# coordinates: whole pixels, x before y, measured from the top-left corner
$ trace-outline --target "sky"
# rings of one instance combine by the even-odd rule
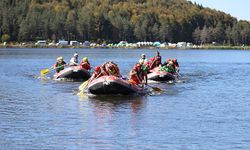
[[[195,2],[199,4],[203,4],[201,5],[205,7],[210,7],[210,8],[222,11],[229,14],[234,17],[235,17],[240,20],[246,20],[250,21],[250,0],[191,0],[189,1]]]

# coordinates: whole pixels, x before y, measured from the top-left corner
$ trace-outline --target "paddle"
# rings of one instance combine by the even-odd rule
[[[89,84],[89,80],[88,80],[84,82],[79,86],[79,90],[81,91],[85,91],[84,90],[87,86]],[[104,74],[100,73],[99,73],[97,77],[94,78],[96,79],[102,76]],[[90,78],[91,80],[92,75]]]
[[[79,86],[78,90],[79,88],[79,91],[77,95],[80,96],[84,96],[84,91],[88,85],[89,84],[89,80],[88,80],[84,82]]]
[[[88,80],[84,82],[79,86],[79,91],[83,91],[87,86],[89,82],[89,80]]]
[[[179,80],[181,76],[179,72],[178,71],[174,72],[177,74],[177,79]]]
[[[54,70],[62,67],[65,66],[65,65],[57,67],[56,68],[52,68],[48,69],[49,68],[41,70],[40,72],[41,76],[43,76],[49,73],[51,69],[55,69]]]
[[[43,76],[49,73],[50,71],[50,69],[44,69],[40,71],[40,75]]]
[[[146,85],[150,87],[155,91],[158,92],[162,92],[163,90],[157,87],[152,87],[154,86]]]

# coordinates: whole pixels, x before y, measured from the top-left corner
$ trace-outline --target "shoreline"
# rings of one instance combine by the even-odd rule
[[[206,45],[194,47],[182,47],[182,48],[166,46],[167,47],[155,47],[151,46],[133,47],[128,47],[122,46],[124,47],[119,47],[111,46],[113,47],[107,46],[69,46],[47,46],[49,45],[44,46],[40,46],[32,44],[23,45],[19,45],[9,44],[5,45],[5,46],[1,44],[0,47],[1,49],[8,48],[46,48],[51,48],[58,49],[63,48],[80,49],[80,48],[85,49],[97,49],[95,48],[104,49],[115,49],[113,48],[122,49],[155,49],[172,50],[189,50],[187,49],[196,50],[250,50],[250,46],[235,46],[217,45]]]

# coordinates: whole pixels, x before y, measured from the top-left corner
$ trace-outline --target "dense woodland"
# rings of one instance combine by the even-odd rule
[[[60,39],[85,41],[85,40],[101,42],[117,42],[123,40],[130,42],[141,41],[150,41],[173,42],[184,41],[198,44],[215,42],[223,44],[238,45],[244,44],[250,46],[250,22],[244,21],[239,21],[235,18],[227,14],[201,6],[185,0],[0,0],[0,35],[2,41],[16,41],[20,42],[27,41],[34,41],[40,39],[45,39],[56,40]]]

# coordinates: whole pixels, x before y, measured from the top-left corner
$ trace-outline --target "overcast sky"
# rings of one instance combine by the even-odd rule
[[[189,1],[195,2],[199,4],[201,4],[205,7],[209,7],[215,9],[223,11],[227,13],[231,14],[231,16],[235,17],[242,20],[246,20],[250,21],[250,0],[191,0]]]

